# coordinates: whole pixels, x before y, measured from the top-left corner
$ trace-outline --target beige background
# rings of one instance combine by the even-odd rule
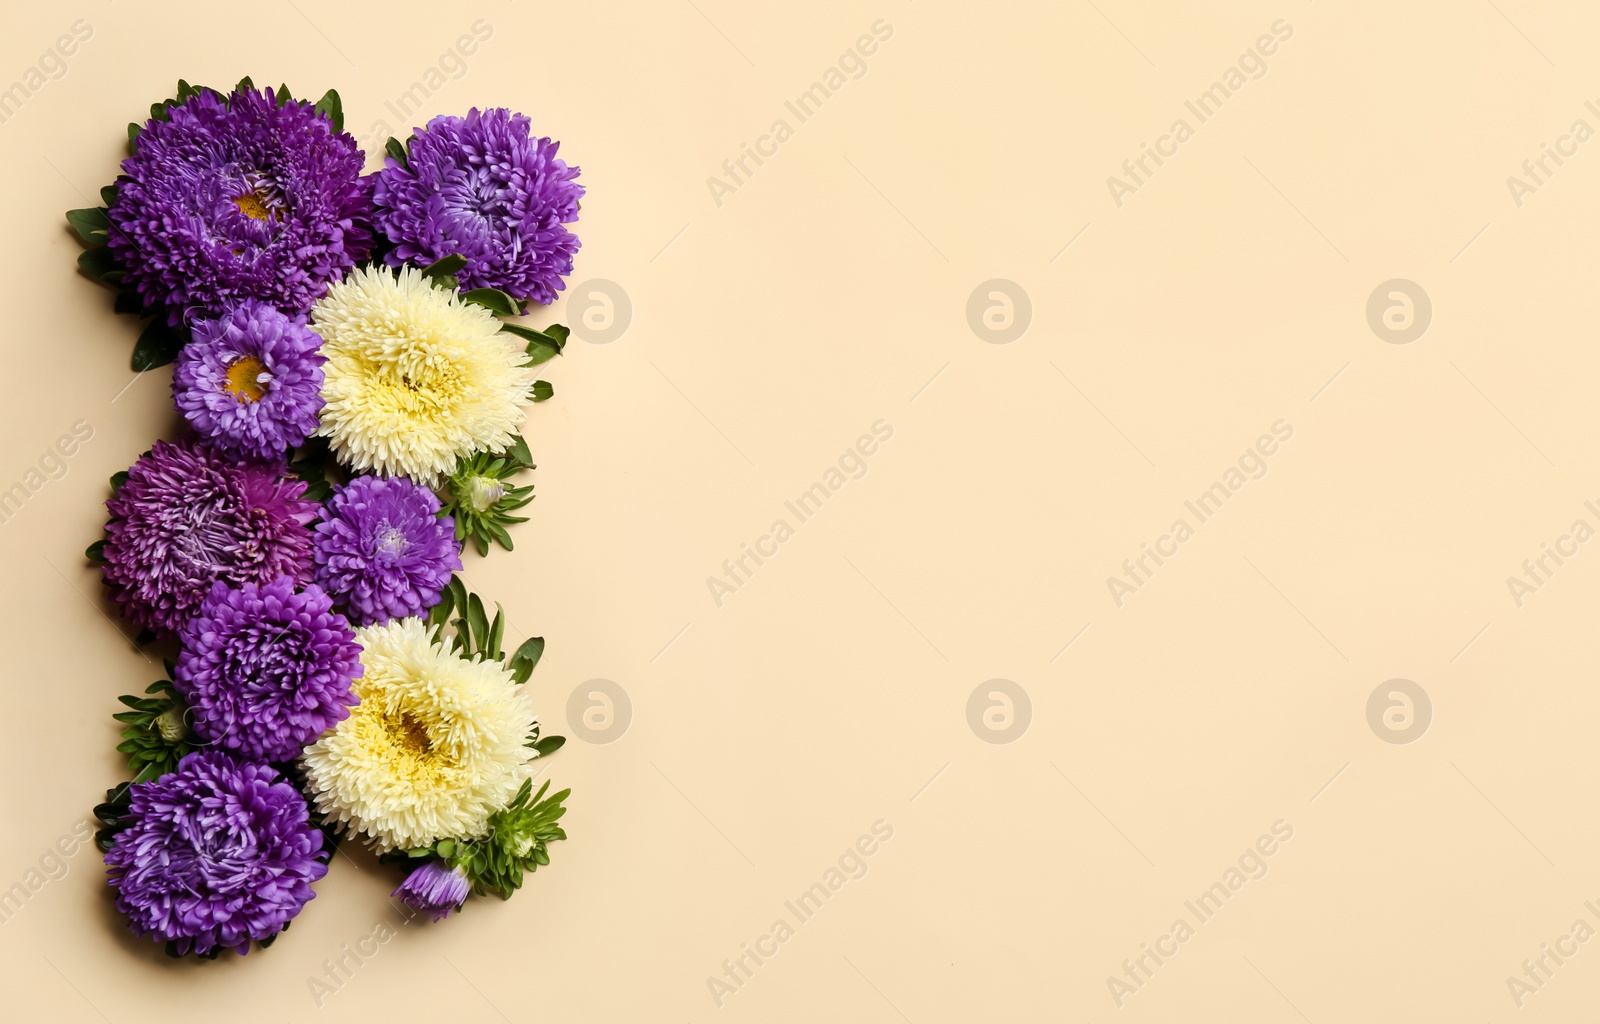
[[[493,34],[426,103],[427,114],[502,104],[525,110],[584,170],[583,246],[571,284],[611,280],[631,299],[632,323],[612,344],[573,343],[548,370],[558,394],[529,417],[539,499],[512,555],[468,559],[468,578],[550,647],[531,684],[550,729],[574,736],[547,771],[572,793],[567,840],[513,902],[479,901],[443,926],[408,923],[319,1012],[506,1021],[1575,1021],[1600,992],[1600,942],[1581,945],[1519,1009],[1506,983],[1599,905],[1594,616],[1600,553],[1587,544],[1518,608],[1505,582],[1600,500],[1593,426],[1600,142],[1589,141],[1518,207],[1505,180],[1582,118],[1598,130],[1600,12],[1527,0],[1196,5],[1105,0],[999,5],[918,2],[543,4],[515,2],[239,5],[83,1],[13,5],[0,38],[0,85],[18,79],[80,17],[93,37],[0,128],[6,371],[0,383],[0,486],[21,478],[78,419],[94,438],[0,530],[8,643],[0,887],[18,881],[121,774],[113,700],[156,677],[112,622],[82,548],[98,534],[107,477],[173,428],[166,369],[135,380],[126,365],[136,326],[72,268],[77,249],[60,218],[115,175],[125,125],[176,81],[288,83],[306,97],[336,86],[362,140],[386,111],[480,20]],[[397,880],[362,855],[340,859],[290,933],[263,955],[175,965],[124,932],[90,850],[0,928],[7,1019],[286,1021],[319,1013],[307,980],[392,913],[384,897]],[[1120,609],[1106,584],[1279,419],[1294,437]],[[894,437],[720,609],[706,585],[879,419]],[[706,985],[881,818],[894,838],[719,1009]],[[1119,1009],[1107,985],[1280,818],[1294,836]],[[1367,325],[1367,296],[1392,277],[1419,283],[1435,310],[1420,340],[1391,345]],[[966,716],[969,694],[995,677],[1015,681],[1031,699],[1031,727],[1011,744],[984,743]],[[629,694],[633,721],[613,744],[584,743],[565,721],[569,694],[599,677]],[[1366,718],[1369,693],[1400,677],[1431,695],[1432,724],[1416,743],[1386,743]],[[1032,322],[1019,341],[990,345],[967,323],[968,295],[998,277],[1031,296]],[[894,34],[807,124],[784,109],[881,18]],[[1202,126],[1184,109],[1280,18],[1294,35]],[[1105,180],[1182,116],[1196,134],[1119,208]],[[705,181],[781,117],[795,134],[719,207]],[[573,319],[583,286],[537,320]]]

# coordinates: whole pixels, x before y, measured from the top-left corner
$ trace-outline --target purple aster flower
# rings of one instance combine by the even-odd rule
[[[307,805],[302,795],[269,766],[238,761],[223,752],[205,751],[185,755],[174,772],[131,787],[130,804],[106,859],[117,905],[135,933],[176,944],[177,953],[213,954],[226,947],[247,954],[251,940],[262,941],[278,934],[314,895],[310,884],[326,875],[323,833],[310,825]]]
[[[315,584],[296,594],[293,579],[282,577],[264,585],[249,583],[235,590],[219,580],[182,633],[182,650],[176,663],[175,683],[182,698],[193,710],[191,726],[200,740],[252,761],[289,761],[320,734],[349,715],[348,707],[359,703],[351,690],[351,680],[361,675],[360,648],[345,617],[331,610],[333,601]]]
[[[563,287],[581,242],[563,224],[576,220],[584,187],[572,181],[580,172],[555,156],[560,145],[547,138],[531,139],[529,118],[498,107],[481,113],[474,107],[465,118],[439,115],[411,139],[405,162],[387,157],[384,168],[375,174],[373,223],[396,247],[385,257],[392,267],[411,261],[422,267],[451,254],[461,254],[469,261],[457,276],[462,288],[498,287],[514,297],[549,304]]]
[[[219,317],[196,321],[192,339],[178,354],[172,385],[176,406],[205,441],[232,454],[267,460],[303,443],[316,428],[322,406],[323,362],[320,338],[307,327],[305,316],[290,317],[259,300],[249,298]]]
[[[337,490],[323,509],[315,528],[314,553],[316,582],[342,604],[353,623],[369,625],[412,615],[421,615],[438,603],[452,573],[462,568],[452,517],[438,515],[442,505],[434,492],[404,477],[388,478],[361,475]]]
[[[430,914],[436,923],[461,906],[469,894],[469,884],[463,873],[440,860],[431,860],[410,873],[391,895],[400,897],[403,902],[420,912]]]
[[[335,131],[331,119],[308,103],[247,89],[225,97],[207,90],[167,109],[169,120],[149,120],[136,140],[136,153],[125,161],[108,214],[110,250],[124,271],[123,285],[133,287],[148,306],[165,309],[170,324],[177,325],[197,314],[214,314],[244,298],[260,298],[283,310],[305,313],[333,281],[370,250],[370,186],[360,177],[365,156],[349,134]]]
[[[157,443],[131,467],[115,496],[106,503],[110,514],[102,555],[104,579],[128,620],[164,635],[180,631],[219,579],[234,588],[287,576],[300,584],[311,580],[311,523],[319,505],[302,497],[307,485],[289,474],[283,461],[265,463],[237,460],[190,440]]]

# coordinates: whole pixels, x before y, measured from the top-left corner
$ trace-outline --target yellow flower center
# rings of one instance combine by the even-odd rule
[[[224,389],[241,402],[258,402],[265,396],[267,388],[260,378],[266,374],[266,368],[260,360],[252,356],[244,356],[231,363],[227,368]]]
[[[258,194],[252,191],[234,199],[234,203],[241,211],[252,219],[263,220],[269,219],[270,211]]]
[[[425,727],[409,713],[402,712],[395,736],[397,746],[407,753],[415,757],[422,757],[432,753],[432,741]]]

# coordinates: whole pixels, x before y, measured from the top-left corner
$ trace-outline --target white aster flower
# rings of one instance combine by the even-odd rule
[[[325,403],[318,435],[328,437],[335,456],[353,471],[408,476],[431,486],[456,467],[458,457],[480,450],[504,451],[523,422],[534,377],[525,352],[513,336],[499,332],[500,323],[487,308],[462,302],[455,292],[433,286],[416,268],[389,269],[374,267],[358,270],[333,285],[313,309],[311,327],[323,339]]]
[[[349,717],[324,734],[303,754],[308,786],[317,808],[329,821],[342,823],[349,832],[366,834],[380,852],[426,845],[440,838],[473,838],[486,834],[488,817],[507,803],[531,774],[525,742],[536,720],[531,708],[503,664],[491,660],[466,661],[433,642],[423,620],[410,617],[356,630],[364,672],[351,685],[360,701]]]

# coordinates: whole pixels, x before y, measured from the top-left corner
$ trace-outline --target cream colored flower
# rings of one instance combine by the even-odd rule
[[[455,292],[433,286],[416,268],[357,270],[333,285],[313,309],[311,327],[323,339],[325,403],[318,435],[327,437],[337,458],[354,471],[406,476],[436,486],[456,465],[458,457],[480,450],[502,451],[522,425],[534,377],[525,352],[486,307],[463,303]]]
[[[349,716],[308,747],[303,758],[309,790],[319,811],[330,821],[342,823],[349,832],[366,834],[380,852],[426,845],[440,838],[471,838],[485,834],[489,815],[505,805],[531,773],[525,741],[536,719],[521,690],[501,663],[486,660],[466,661],[435,644],[421,618],[410,617],[356,630],[364,672],[352,685],[360,701]]]

